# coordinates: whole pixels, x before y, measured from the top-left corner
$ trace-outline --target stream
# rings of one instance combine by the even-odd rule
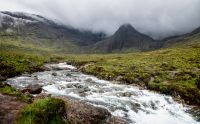
[[[108,81],[99,79],[93,76],[87,75],[77,71],[75,67],[64,63],[57,64],[47,64],[46,66],[54,69],[49,71],[39,72],[34,73],[30,75],[24,75],[8,79],[6,82],[14,87],[18,89],[22,89],[30,84],[39,84],[43,86],[43,92],[58,96],[61,95],[65,95],[76,99],[85,101],[95,106],[106,108],[108,110],[115,116],[121,117],[131,124],[200,124],[200,122],[197,122],[190,114],[186,112],[190,108],[174,101],[172,97],[157,93],[152,92],[147,90],[142,90],[137,87],[115,83]]]

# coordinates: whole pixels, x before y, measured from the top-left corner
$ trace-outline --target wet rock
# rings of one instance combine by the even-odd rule
[[[31,75],[27,73],[23,73],[25,74],[22,74],[22,76],[29,77],[31,77]]]
[[[84,81],[90,83],[95,83],[95,81],[94,81],[90,78],[89,78]]]
[[[55,72],[52,73],[53,76],[57,76],[57,73]]]
[[[159,109],[155,106],[157,105],[152,101],[151,100],[150,107],[154,110]]]
[[[71,72],[78,72],[80,70],[76,69],[70,69]]]
[[[118,81],[122,81],[123,77],[124,76],[119,76],[114,80]]]
[[[83,85],[80,85],[79,83],[75,84],[74,85],[75,88],[80,88],[78,89],[83,88]]]
[[[67,84],[66,87],[69,88],[73,88],[74,87],[73,84]]]
[[[122,94],[122,96],[127,97],[131,97],[132,93],[128,92],[126,92]]]
[[[59,90],[62,90],[66,88],[67,87],[61,85],[57,87]]]
[[[131,97],[132,95],[137,96],[137,94],[132,92],[125,92],[117,94],[118,96],[125,97]]]
[[[78,92],[82,94],[82,93],[90,91],[91,90],[87,87],[80,89]]]
[[[85,102],[72,99],[67,97],[61,96],[57,98],[59,98],[63,99],[66,103],[67,104],[66,113],[66,117],[69,122],[69,123],[74,124],[127,124],[122,119],[115,117],[113,117],[109,111],[103,108],[97,107],[96,107]]]
[[[67,72],[66,76],[72,76],[72,74],[68,73]]]
[[[141,109],[141,105],[138,103],[131,103],[131,109],[136,112],[139,112],[137,111]]]
[[[40,94],[42,91],[42,86],[38,84],[31,84],[29,85],[25,88],[22,90],[20,91],[23,93],[29,92],[31,94]]]

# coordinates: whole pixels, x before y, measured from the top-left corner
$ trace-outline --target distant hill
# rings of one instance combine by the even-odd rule
[[[195,46],[200,46],[200,27],[191,32],[183,35],[177,36],[172,37],[164,39],[162,42],[164,43],[163,46],[163,48],[174,47],[180,47]]]

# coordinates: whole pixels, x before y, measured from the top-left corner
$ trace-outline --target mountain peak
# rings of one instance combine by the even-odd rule
[[[118,31],[123,32],[127,32],[128,31],[133,32],[137,32],[133,27],[131,24],[125,24],[121,25],[117,31],[118,33]]]
[[[119,35],[130,33],[137,33],[135,34],[140,33],[136,30],[134,29],[136,28],[132,28],[134,27],[130,24],[124,24],[120,26],[119,29],[114,33],[117,35],[121,34]]]

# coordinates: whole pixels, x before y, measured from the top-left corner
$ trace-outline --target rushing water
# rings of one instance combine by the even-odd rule
[[[31,75],[24,75],[17,77],[6,80],[8,81],[6,82],[17,88],[22,88],[30,84],[39,84],[43,85],[43,91],[55,95],[64,95],[72,97],[77,99],[86,101],[96,106],[104,107],[110,111],[113,115],[121,117],[128,121],[129,123],[144,124],[199,124],[192,116],[185,112],[188,108],[174,101],[173,101],[172,97],[148,91],[149,90],[142,90],[136,87],[131,86],[127,85],[114,84],[108,81],[102,80],[90,75],[86,75],[80,72],[73,71],[74,67],[65,63],[61,63],[59,64],[52,64],[46,66],[54,67],[61,70],[55,70],[42,72],[38,72]]]

